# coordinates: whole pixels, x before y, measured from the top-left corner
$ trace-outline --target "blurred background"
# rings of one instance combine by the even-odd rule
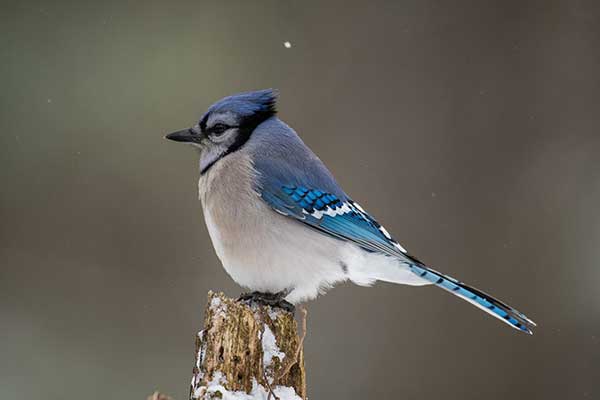
[[[533,337],[521,334],[437,288],[413,288],[378,283],[374,289],[343,285],[309,304],[309,332],[305,345],[310,399],[600,399],[600,212],[600,3],[593,1],[392,1],[388,2],[226,1],[3,1],[0,17],[0,184],[0,385],[4,399],[142,399],[156,388],[179,399],[187,398],[193,360],[194,335],[201,327],[207,290],[222,290],[235,297],[242,290],[226,275],[212,249],[197,198],[197,154],[190,148],[163,140],[164,133],[191,126],[212,102],[235,92],[271,87],[280,89],[279,116],[293,127],[330,168],[346,191],[379,219],[417,257],[514,305],[540,324]]]

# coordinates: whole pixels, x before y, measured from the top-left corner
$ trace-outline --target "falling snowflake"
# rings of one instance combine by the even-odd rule
[[[288,41],[286,41],[283,43],[285,48],[289,48],[288,49],[292,47],[291,43]]]

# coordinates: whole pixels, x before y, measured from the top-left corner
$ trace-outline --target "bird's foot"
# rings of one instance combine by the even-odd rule
[[[284,291],[276,293],[264,293],[255,291],[241,294],[237,301],[243,302],[249,304],[255,303],[256,304],[280,308],[293,314],[295,311],[295,306],[289,302],[284,299],[288,292]]]

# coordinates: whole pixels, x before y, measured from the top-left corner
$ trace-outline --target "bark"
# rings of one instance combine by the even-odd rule
[[[298,338],[298,326],[293,314],[280,309],[267,306],[248,305],[226,297],[221,293],[209,292],[205,315],[204,328],[196,337],[196,358],[191,385],[190,399],[195,400],[222,399],[306,399],[304,360],[302,346],[304,336]],[[302,310],[304,314],[303,329],[304,335],[306,311]]]

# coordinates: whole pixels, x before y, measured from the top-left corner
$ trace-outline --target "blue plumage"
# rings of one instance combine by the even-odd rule
[[[303,222],[332,236],[346,240],[351,240],[364,249],[373,252],[382,252],[408,262],[410,260],[402,247],[394,240],[387,233],[375,219],[361,209],[359,205],[346,196],[341,197],[316,189],[275,182],[268,182],[259,188],[262,198],[281,214],[291,216]]]
[[[439,287],[470,302],[478,307],[502,320],[516,329],[529,334],[533,334],[528,325],[535,326],[535,323],[517,310],[505,304],[491,296],[477,289],[471,287],[450,277],[436,271],[423,265],[415,264],[410,264],[409,268],[415,273]]]
[[[231,112],[233,109],[237,115],[244,117],[267,114],[270,116],[276,115],[276,103],[277,91],[270,89],[242,93],[232,96],[228,96],[217,102],[210,107],[205,115],[223,112]]]
[[[535,324],[523,314],[491,296],[430,268],[409,253],[370,215],[345,193],[319,158],[304,144],[295,131],[276,117],[275,92],[269,89],[226,97],[209,108],[195,127],[168,135],[170,139],[193,144],[201,149],[199,189],[211,238],[226,269],[237,282],[254,290],[288,293],[286,300],[296,302],[315,297],[322,289],[347,279],[367,286],[377,280],[414,285],[433,284],[471,303],[516,329],[528,333]]]
[[[343,201],[332,195],[323,192],[317,189],[308,189],[301,186],[283,185],[279,190],[275,187],[270,187],[262,192],[261,196],[280,213],[296,218],[312,227],[332,236],[344,240],[350,240],[367,251],[380,252],[399,259],[406,264],[411,271],[420,277],[451,293],[464,299],[502,320],[516,329],[529,334],[532,333],[528,325],[536,326],[531,320],[515,309],[490,296],[455,279],[437,272],[410,255],[392,238],[387,233],[375,219],[361,209],[358,205],[348,198]]]

